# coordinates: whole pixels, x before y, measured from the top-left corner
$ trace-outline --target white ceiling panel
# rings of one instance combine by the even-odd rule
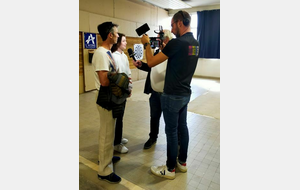
[[[220,0],[133,0],[136,1],[145,2],[158,7],[168,10],[186,9],[191,8],[202,6],[207,6],[220,4]]]

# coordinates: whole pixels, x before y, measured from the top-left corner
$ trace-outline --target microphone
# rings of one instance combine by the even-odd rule
[[[137,34],[140,36],[143,34],[147,34],[145,33],[150,30],[150,29],[147,23],[146,23],[140,27],[136,29]]]
[[[136,60],[134,56],[135,55],[132,49],[130,47],[127,51],[130,57],[131,57],[135,62]]]

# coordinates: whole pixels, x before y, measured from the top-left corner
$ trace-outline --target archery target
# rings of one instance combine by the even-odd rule
[[[142,60],[143,58],[143,45],[141,44],[134,44],[134,52],[135,56],[134,56],[136,60]]]

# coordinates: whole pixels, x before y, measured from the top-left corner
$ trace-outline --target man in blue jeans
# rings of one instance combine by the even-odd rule
[[[143,35],[141,41],[146,48],[146,57],[148,66],[153,67],[168,59],[165,80],[165,84],[161,100],[163,114],[166,126],[165,127],[165,131],[167,139],[167,158],[166,165],[160,166],[151,166],[151,172],[156,175],[170,179],[175,179],[175,167],[176,165],[181,172],[186,172],[187,170],[186,164],[188,148],[189,138],[187,123],[187,106],[189,102],[191,94],[191,89],[190,84],[198,62],[199,46],[198,41],[194,38],[190,28],[191,17],[186,11],[178,11],[173,17],[171,21],[172,32],[177,38],[170,41],[165,46],[161,52],[154,56],[152,54],[151,49],[149,44],[150,40],[147,35]],[[178,132],[180,135],[180,146],[179,153],[177,156],[178,150]]]

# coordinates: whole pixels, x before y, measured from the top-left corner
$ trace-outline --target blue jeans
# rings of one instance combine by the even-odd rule
[[[176,160],[178,151],[178,132],[180,136],[180,143],[179,141],[180,148],[178,158],[181,162],[186,162],[188,149],[189,137],[188,129],[187,124],[187,106],[190,99],[190,95],[186,96],[168,95],[163,93],[161,97],[161,101],[163,114],[165,123],[165,131],[167,139],[167,160],[166,164],[169,169],[174,169],[176,164]]]

